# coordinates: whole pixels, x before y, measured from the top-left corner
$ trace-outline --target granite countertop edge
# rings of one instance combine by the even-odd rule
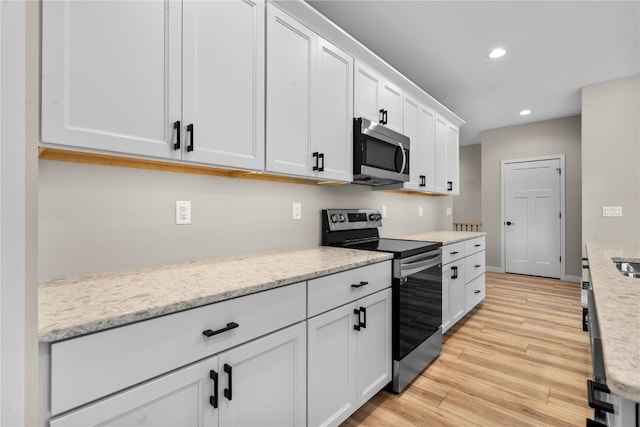
[[[444,245],[446,245],[460,242],[476,238],[486,236],[486,232],[455,231],[433,231],[429,232],[407,235],[401,237],[408,240],[429,241],[438,242]]]
[[[636,402],[640,401],[640,279],[625,277],[620,274],[611,259],[614,257],[640,259],[640,246],[610,243],[587,242],[586,248],[593,292],[601,338],[607,384],[613,393]]]
[[[260,254],[151,268],[48,281],[40,284],[40,293],[39,309],[41,320],[39,327],[39,343],[49,343],[72,338],[166,315],[276,288],[392,259],[393,255],[389,253],[325,247],[314,249]],[[73,319],[59,321],[60,325],[56,325],[57,310],[64,318],[64,312],[78,308],[69,306],[69,301],[61,298],[56,302],[56,291],[66,287],[67,294],[75,290],[82,292],[92,281],[104,284],[112,280],[128,280],[148,276],[151,280],[156,272],[171,269],[176,275],[183,271],[187,274],[194,268],[206,269],[208,263],[217,268],[224,268],[225,262],[243,265],[248,268],[268,259],[275,258],[275,264],[269,264],[277,269],[277,262],[284,263],[287,257],[303,257],[306,253],[311,257],[332,254],[337,260],[312,262],[313,266],[308,269],[303,268],[294,274],[285,274],[275,279],[267,277],[247,283],[231,284],[222,289],[206,286],[202,293],[197,292],[183,299],[179,298],[167,303],[161,302],[162,298],[151,295],[150,299],[160,301],[130,310],[114,310],[109,314],[86,315],[77,320]],[[117,299],[105,297],[109,303],[117,305]],[[95,298],[99,291],[87,298]],[[100,301],[93,300],[93,304],[100,305]],[[49,306],[58,303],[58,308]],[[137,290],[130,290],[134,295]]]

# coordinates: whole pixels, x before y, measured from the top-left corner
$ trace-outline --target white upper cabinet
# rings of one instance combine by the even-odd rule
[[[404,184],[405,189],[417,191],[426,191],[431,192],[435,190],[435,112],[431,109],[406,94],[404,98],[403,124],[404,134],[410,138],[411,149],[410,154],[410,181]]]
[[[207,2],[195,1],[43,1],[42,94],[42,142],[120,153],[187,160],[216,165],[255,169],[264,169],[264,2],[239,0]]]
[[[322,38],[287,14],[269,4],[267,11],[267,155],[266,168],[270,171],[295,175],[337,180],[352,181],[352,130],[353,108],[352,103],[353,77],[352,72],[353,58]]]
[[[355,63],[355,88],[354,92],[355,116],[366,118],[373,122],[385,125],[389,128],[401,133],[403,132],[403,92],[394,85],[383,78],[376,72],[356,60]]]
[[[183,124],[183,159],[191,161],[250,169],[264,169],[264,163],[264,10],[265,6],[261,0],[255,1],[236,0],[232,1],[184,1],[183,6]]]
[[[449,194],[458,195],[459,193],[459,129],[453,125],[449,123],[447,130],[447,190]]]
[[[318,36],[317,57],[318,72],[317,97],[317,112],[314,118],[316,129],[316,151],[321,155],[320,164],[323,170],[318,172],[320,176],[330,179],[348,181],[352,181],[353,131],[353,58],[332,44]]]
[[[110,1],[43,1],[42,58],[42,138],[43,142],[93,149],[169,158],[171,151],[170,144],[176,133],[172,128],[173,121],[179,120],[181,107],[180,100],[181,71],[180,60],[181,26],[180,3],[168,1]]]
[[[436,179],[435,190],[441,193],[455,195],[459,195],[459,132],[458,128],[439,115],[436,118],[436,135],[435,139]]]
[[[314,88],[316,65],[315,45],[316,35],[309,29],[285,13],[269,4],[267,12],[267,157],[266,168],[270,171],[298,175],[308,175],[318,159],[312,157],[312,101]]]

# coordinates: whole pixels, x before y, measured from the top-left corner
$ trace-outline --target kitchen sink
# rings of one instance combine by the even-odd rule
[[[630,259],[616,258],[612,258],[612,260],[619,271],[624,276],[636,278],[640,278],[640,259]]]

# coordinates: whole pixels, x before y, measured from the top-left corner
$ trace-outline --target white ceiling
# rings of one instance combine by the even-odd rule
[[[466,145],[479,143],[482,130],[581,114],[580,88],[592,84],[640,74],[640,1],[496,1],[306,0],[310,4],[467,122],[461,127],[460,144]],[[491,49],[499,45],[508,51],[502,59],[490,60],[486,56]],[[526,107],[534,112],[525,118],[518,113]]]

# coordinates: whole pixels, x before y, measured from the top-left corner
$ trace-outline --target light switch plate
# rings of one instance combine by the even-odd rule
[[[302,206],[300,202],[293,202],[292,205],[292,219],[295,220],[301,220],[302,212]]]

